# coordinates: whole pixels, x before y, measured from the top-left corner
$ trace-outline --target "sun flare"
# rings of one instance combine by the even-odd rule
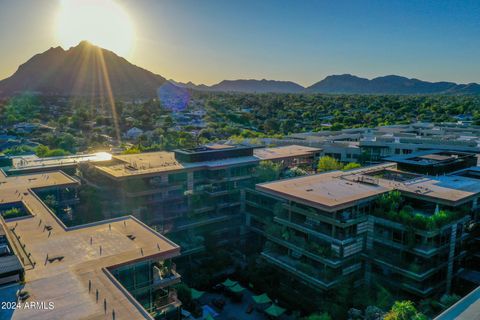
[[[123,8],[113,0],[61,0],[56,22],[56,36],[61,45],[65,48],[77,45],[81,40],[86,40],[91,43],[112,51],[122,56],[127,57],[132,53],[135,38],[134,29],[131,19]]]

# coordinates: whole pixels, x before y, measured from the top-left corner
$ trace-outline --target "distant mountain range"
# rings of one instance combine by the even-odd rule
[[[41,93],[47,95],[74,96],[107,96],[109,89],[115,97],[155,97],[159,87],[168,82],[162,77],[132,64],[125,59],[108,50],[93,45],[83,40],[78,45],[67,50],[57,47],[36,55],[20,66],[16,72],[9,78],[0,81],[0,96],[9,96],[27,91]]]
[[[430,82],[393,75],[378,77],[371,80],[344,73],[343,75],[332,75],[308,87],[304,87],[296,83],[288,81],[260,80],[225,80],[217,84],[211,86],[201,85],[196,85],[190,82],[186,83],[173,82],[178,86],[204,91],[233,92],[258,93],[313,93],[336,94],[393,94],[404,95],[427,94],[450,94],[457,95],[464,94],[469,95],[476,94],[480,94],[480,85],[475,83],[467,84],[458,84],[451,82]]]
[[[184,104],[187,96],[185,88],[203,91],[222,92],[269,93],[312,93],[335,94],[400,94],[404,95],[425,94],[449,94],[456,95],[465,94],[469,95],[480,94],[480,85],[475,83],[467,84],[458,84],[451,82],[430,82],[393,75],[378,77],[371,80],[348,74],[328,76],[324,79],[308,87],[304,87],[291,81],[259,80],[224,80],[212,86],[202,85],[196,85],[191,82],[182,83],[172,80],[168,81],[163,77],[132,64],[125,59],[108,50],[93,45],[83,40],[78,45],[67,50],[57,47],[36,55],[20,66],[16,72],[9,78],[0,81],[0,97],[6,97],[29,91],[49,95],[74,96],[105,96],[111,92],[114,97],[145,98],[159,97],[174,103],[180,102]]]
[[[304,91],[304,87],[296,83],[290,81],[260,80],[248,79],[250,80],[224,80],[217,84],[211,86],[201,85],[196,85],[191,82],[185,83],[176,82],[170,79],[170,81],[179,86],[202,91],[223,92],[233,92],[256,93],[300,93]]]

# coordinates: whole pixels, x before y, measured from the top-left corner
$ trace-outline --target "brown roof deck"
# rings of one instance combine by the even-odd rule
[[[173,152],[163,152],[155,152],[135,154],[112,156],[116,161],[113,165],[107,165],[99,164],[95,166],[99,171],[115,178],[121,178],[143,174],[164,172],[180,170],[185,167],[177,161]]]
[[[107,270],[117,266],[128,264],[147,259],[164,259],[179,255],[180,248],[133,217],[124,217],[67,229],[61,222],[39,199],[31,190],[37,188],[77,185],[79,183],[62,172],[50,172],[45,174],[7,177],[0,172],[0,202],[5,203],[21,201],[35,216],[6,223],[9,228],[15,227],[15,232],[20,238],[21,243],[26,245],[25,249],[35,262],[35,268],[27,265],[25,277],[26,284],[24,289],[31,295],[28,301],[54,303],[53,310],[17,309],[13,315],[13,319],[111,319],[113,308],[117,319],[142,319],[150,317],[129,294],[120,289],[117,282],[111,279]],[[47,253],[49,258],[63,256],[62,261],[47,262]],[[103,304],[105,298],[107,302],[107,311],[105,315]],[[99,302],[96,303],[95,291],[99,290]],[[51,233],[43,229],[47,225],[52,227]],[[88,290],[89,279],[92,283],[92,292]],[[135,236],[134,241],[127,238],[130,234]],[[100,255],[100,244],[103,248]]]
[[[317,208],[330,212],[345,208],[353,205],[357,202],[392,190],[382,186],[365,183],[358,183],[341,178],[346,173],[338,170],[326,173],[284,180],[257,185],[256,189],[295,201],[298,201]]]
[[[437,154],[426,154],[428,155],[419,156],[419,158],[430,160],[441,161],[445,161],[450,159],[454,157],[453,156],[449,156]]]
[[[296,145],[290,145],[288,146],[284,146],[269,148],[260,148],[254,150],[254,155],[262,160],[278,160],[286,158],[294,157],[298,157],[309,156],[316,152],[319,152],[323,149],[319,148],[316,148],[304,146]]]
[[[126,155],[113,156],[114,164],[95,164],[95,168],[101,173],[115,179],[122,179],[132,177],[155,175],[160,173],[173,172],[189,169],[200,168],[221,167],[239,164],[254,163],[259,162],[258,158],[251,156],[238,157],[215,160],[203,162],[181,163],[176,160],[174,152],[159,151],[161,152],[154,152]]]
[[[299,201],[326,211],[334,211],[354,205],[358,201],[366,199],[393,190],[398,190],[405,194],[421,199],[439,202],[448,205],[460,205],[480,194],[480,184],[472,179],[466,179],[456,176],[444,176],[435,178],[418,175],[412,179],[402,182],[379,178],[371,174],[377,171],[387,170],[399,172],[395,170],[395,164],[384,164],[375,166],[358,169],[346,172],[337,171],[268,183],[256,185],[258,190],[295,201]]]
[[[166,172],[174,172],[187,169],[202,168],[221,167],[247,163],[254,163],[260,160],[277,160],[293,157],[307,156],[315,152],[321,151],[321,149],[296,145],[259,149],[254,149],[254,156],[235,157],[210,161],[189,163],[183,162],[178,162],[175,157],[175,153],[165,151],[112,156],[112,163],[98,163],[94,164],[95,168],[101,173],[115,179],[122,179],[132,177],[155,175]],[[214,149],[229,149],[234,147],[227,145],[212,145],[207,148]]]
[[[222,144],[210,144],[212,145],[207,145],[207,148],[210,149],[216,150],[231,149],[236,147],[234,145]]]

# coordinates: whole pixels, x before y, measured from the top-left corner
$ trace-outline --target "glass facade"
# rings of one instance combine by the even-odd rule
[[[111,271],[114,276],[131,295],[153,316],[157,319],[179,319],[181,302],[176,298],[176,292],[170,285],[180,278],[172,268],[172,264],[170,260],[160,262],[151,260],[146,260],[137,263],[117,268]]]

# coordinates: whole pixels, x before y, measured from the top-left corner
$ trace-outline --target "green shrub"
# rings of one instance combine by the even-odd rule
[[[20,217],[25,215],[25,212],[22,210],[18,208],[13,208],[11,209],[5,210],[2,215],[4,218],[5,219],[10,219]]]
[[[403,201],[399,192],[397,191],[391,191],[390,193],[384,194],[377,199],[373,212],[374,215],[393,221],[398,222],[408,227],[412,227],[418,229],[431,231],[444,226],[462,217],[466,212],[466,210],[453,211],[441,210],[438,213],[428,216],[414,212],[414,209],[409,205],[401,206]]]

